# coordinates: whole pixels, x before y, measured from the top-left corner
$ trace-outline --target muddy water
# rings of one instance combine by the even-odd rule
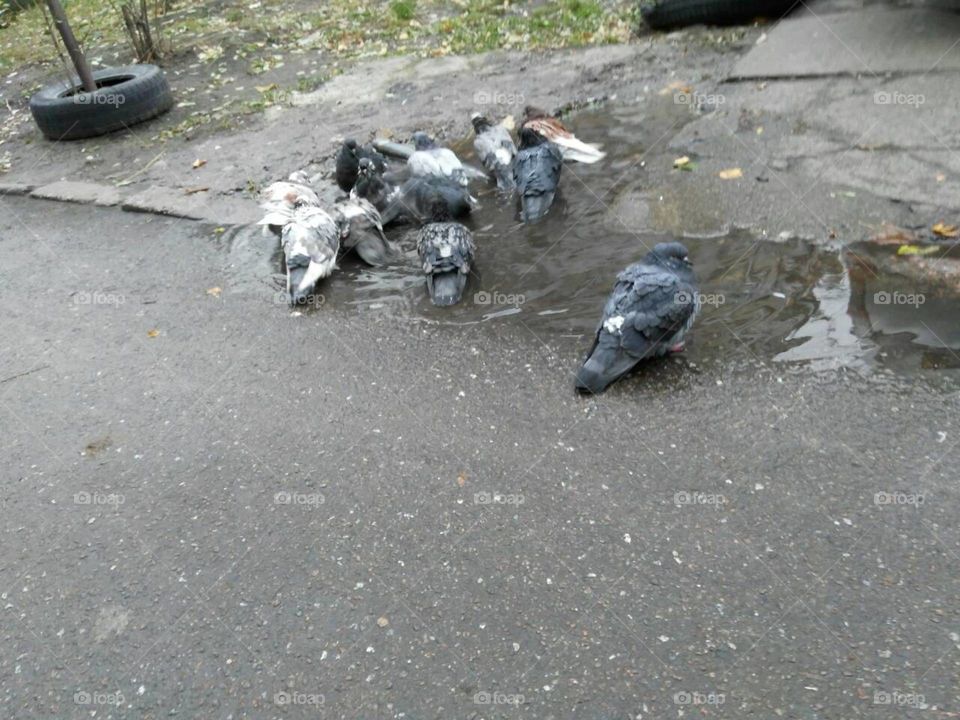
[[[617,199],[644,185],[643,153],[676,122],[676,108],[666,102],[647,115],[641,128],[608,109],[578,113],[575,124],[579,135],[602,143],[610,155],[595,166],[565,165],[560,194],[550,214],[542,223],[527,227],[516,221],[516,202],[498,196],[494,188],[475,184],[472,189],[482,206],[468,221],[478,245],[476,269],[461,305],[440,309],[430,304],[415,253],[416,228],[395,227],[387,233],[405,249],[405,260],[390,268],[369,268],[347,256],[339,272],[321,288],[326,305],[306,312],[328,312],[331,306],[360,312],[381,313],[412,321],[454,324],[512,323],[522,325],[546,342],[562,337],[588,345],[617,271],[642,257],[655,243],[673,238],[631,228],[631,210]],[[842,252],[801,242],[772,243],[739,231],[710,236],[683,238],[699,275],[704,306],[687,349],[690,362],[737,358],[818,368],[890,366],[899,372],[960,367],[960,325],[956,321],[960,301],[930,288],[911,287],[909,280],[851,263]],[[222,238],[238,293],[255,287],[273,292],[283,288],[282,262],[274,243],[250,228],[238,228]],[[469,140],[454,146],[461,156],[473,160]],[[922,304],[909,298],[923,294]]]

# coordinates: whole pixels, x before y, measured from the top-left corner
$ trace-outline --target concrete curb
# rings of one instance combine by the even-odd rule
[[[34,189],[35,185],[27,183],[17,182],[0,182],[0,196],[20,196],[29,194]]]
[[[161,186],[153,186],[127,196],[115,186],[87,182],[62,180],[39,186],[26,183],[0,183],[0,195],[25,196],[49,201],[93,205],[100,207],[119,207],[122,211],[147,213],[224,225],[232,225],[254,223],[261,217],[256,202],[210,195],[207,191],[187,194],[183,190]]]

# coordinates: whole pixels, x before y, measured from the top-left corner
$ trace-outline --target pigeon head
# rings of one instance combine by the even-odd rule
[[[375,163],[368,158],[361,158],[359,161],[358,168],[359,174],[364,177],[371,177],[377,174],[377,169]]]
[[[479,113],[474,113],[471,118],[471,121],[476,134],[480,134],[493,125],[488,118]]]
[[[681,242],[666,242],[655,245],[652,251],[646,256],[646,262],[675,270],[676,271],[683,269],[689,271],[692,267],[687,248]]]
[[[527,122],[531,120],[542,119],[548,117],[548,113],[541,108],[529,105],[524,108],[523,122]]]
[[[522,149],[533,147],[546,143],[548,140],[537,132],[529,128],[521,128],[519,135],[520,142],[519,147]]]
[[[429,208],[429,222],[451,222],[452,216],[448,204],[444,198],[438,195],[431,201]]]
[[[344,146],[350,153],[355,155],[358,148],[358,144],[356,140],[351,138],[349,138],[344,141]]]
[[[415,149],[419,151],[431,149],[436,146],[432,138],[427,133],[420,131],[413,133],[412,139],[414,143]]]

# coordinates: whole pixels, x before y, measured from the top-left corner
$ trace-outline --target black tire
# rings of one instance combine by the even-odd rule
[[[758,17],[779,18],[799,4],[799,0],[659,0],[653,4],[642,4],[641,14],[648,26],[657,30],[681,27],[698,24],[730,25],[748,22]]]
[[[63,82],[45,87],[31,98],[30,107],[34,120],[44,135],[54,141],[86,138],[124,129],[162,114],[173,106],[173,97],[167,80],[160,68],[146,63],[127,66],[103,69],[94,72],[94,79],[99,88],[93,93],[81,92],[78,86]]]

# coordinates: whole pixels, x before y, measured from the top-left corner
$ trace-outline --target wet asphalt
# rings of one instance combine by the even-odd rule
[[[949,718],[960,711],[960,532],[957,528],[957,397],[953,375],[814,370],[802,364],[775,363],[746,347],[696,362],[680,356],[647,368],[598,399],[575,396],[571,375],[584,350],[584,339],[550,335],[518,318],[451,326],[332,302],[294,317],[275,297],[276,276],[265,277],[259,292],[232,284],[237,272],[217,230],[180,220],[7,197],[0,206],[0,333],[0,411],[5,451],[0,552],[0,716],[15,718],[671,718]]]

